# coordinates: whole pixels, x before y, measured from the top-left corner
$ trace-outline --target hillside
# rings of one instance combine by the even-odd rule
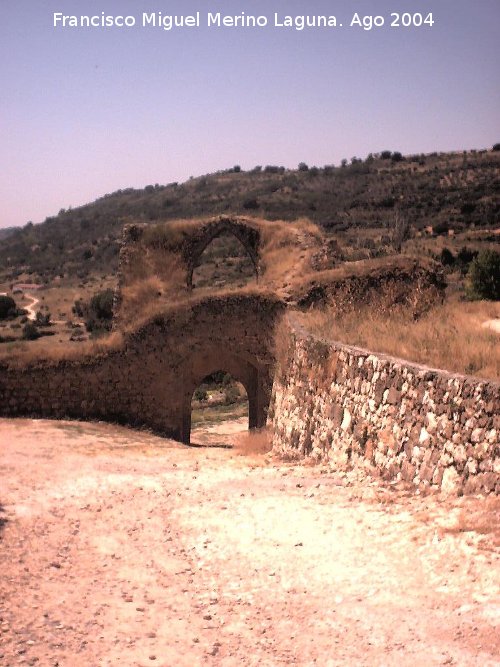
[[[500,226],[500,151],[478,151],[410,156],[387,152],[361,160],[355,159],[343,166],[308,167],[302,163],[296,171],[270,166],[245,172],[236,167],[227,171],[191,179],[183,184],[152,185],[140,190],[130,188],[106,195],[92,203],[72,210],[65,210],[37,225],[30,224],[0,240],[0,267],[13,277],[25,272],[34,273],[47,280],[59,275],[84,277],[95,272],[109,273],[117,268],[118,243],[124,223],[131,220],[152,221],[209,216],[227,212],[258,216],[270,220],[308,217],[331,233],[363,228],[384,229],[394,218],[396,208],[408,219],[414,230],[432,226],[462,231],[472,228],[494,228]]]
[[[17,227],[8,227],[6,228],[0,228],[0,241],[1,241],[7,238],[19,230],[18,229]]]

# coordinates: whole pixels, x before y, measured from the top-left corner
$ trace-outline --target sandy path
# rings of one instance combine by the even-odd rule
[[[499,557],[491,530],[492,500],[423,498],[372,483],[364,485],[322,469],[294,467],[217,448],[190,448],[143,433],[101,424],[20,420],[0,420],[0,496],[5,522],[0,538],[0,665],[116,666],[156,665],[169,666],[382,665],[475,665],[486,667],[499,664]],[[448,530],[464,519],[486,532]]]
[[[482,325],[483,328],[487,328],[495,332],[500,334],[500,318],[496,318],[498,319],[493,319],[483,322]]]
[[[28,319],[32,321],[36,320],[36,311],[35,307],[39,302],[40,300],[32,295],[27,293],[24,294],[26,298],[31,300],[30,304],[25,306],[25,308],[28,313]]]

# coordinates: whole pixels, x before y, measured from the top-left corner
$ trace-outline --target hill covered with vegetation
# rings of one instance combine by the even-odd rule
[[[0,241],[17,232],[19,228],[13,227],[9,227],[5,228],[0,228]]]
[[[64,210],[40,224],[29,223],[15,232],[0,238],[0,267],[13,278],[23,273],[32,273],[47,281],[58,275],[84,277],[95,272],[110,273],[117,268],[120,235],[124,224],[132,221],[153,222],[229,213],[251,215],[271,220],[292,220],[306,216],[332,234],[355,229],[382,229],[390,226],[396,215],[404,216],[414,232],[431,226],[437,231],[497,228],[500,224],[500,148],[497,144],[493,150],[408,156],[386,151],[363,160],[355,158],[338,166],[314,167],[301,163],[296,170],[270,165],[243,171],[237,166],[226,171],[191,179],[183,184],[150,185],[142,189],[125,189],[106,195],[92,203],[74,209]]]

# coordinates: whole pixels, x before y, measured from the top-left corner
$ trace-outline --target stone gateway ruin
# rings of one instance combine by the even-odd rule
[[[80,360],[62,360],[56,363],[39,363],[15,370],[3,370],[0,383],[4,415],[29,415],[56,418],[76,418],[106,420],[137,426],[147,426],[182,442],[190,443],[191,399],[194,391],[206,376],[217,370],[225,370],[244,385],[248,395],[250,428],[263,426],[266,421],[272,383],[272,332],[276,319],[283,310],[283,304],[275,297],[234,295],[223,299],[214,298],[191,303],[157,316],[136,331],[126,335],[121,348]]]
[[[337,466],[360,465],[381,471],[386,478],[400,478],[437,487],[452,482],[467,491],[500,491],[499,437],[500,391],[498,384],[445,374],[340,345],[314,340],[290,324],[290,312],[332,302],[339,312],[367,299],[383,308],[397,303],[417,313],[440,296],[442,286],[432,267],[408,258],[372,260],[368,266],[337,267],[334,248],[310,225],[221,216],[213,219],[156,224],[130,224],[124,231],[115,304],[115,343],[99,351],[60,359],[39,359],[0,365],[0,415],[8,417],[22,416],[100,420],[147,427],[184,443],[190,443],[192,395],[204,378],[216,371],[225,371],[243,384],[249,400],[249,429],[273,424],[275,450],[297,457],[326,457]],[[250,259],[255,279],[250,286],[193,291],[193,273],[205,249],[221,234],[234,235]],[[280,335],[288,338],[287,353],[276,359],[275,330],[281,322]]]

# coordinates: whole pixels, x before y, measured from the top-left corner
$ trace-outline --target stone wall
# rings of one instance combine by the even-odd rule
[[[134,425],[144,425],[184,442],[189,442],[191,422],[191,399],[194,391],[206,376],[218,370],[229,372],[245,386],[249,401],[249,427],[259,427],[265,425],[271,392],[273,363],[272,334],[276,319],[283,312],[284,304],[274,296],[246,293],[191,301],[152,318],[137,330],[127,335],[119,348],[87,359],[31,362],[20,368],[0,364],[0,416],[24,416],[107,420]]]
[[[282,455],[295,458],[310,457],[329,460],[334,467],[343,470],[360,467],[379,474],[386,480],[401,479],[420,487],[431,486],[437,489],[467,493],[500,491],[500,384],[431,369],[387,356],[316,338],[307,332],[289,315],[286,320],[288,340],[283,349],[275,378],[270,414],[274,430],[273,451]]]

